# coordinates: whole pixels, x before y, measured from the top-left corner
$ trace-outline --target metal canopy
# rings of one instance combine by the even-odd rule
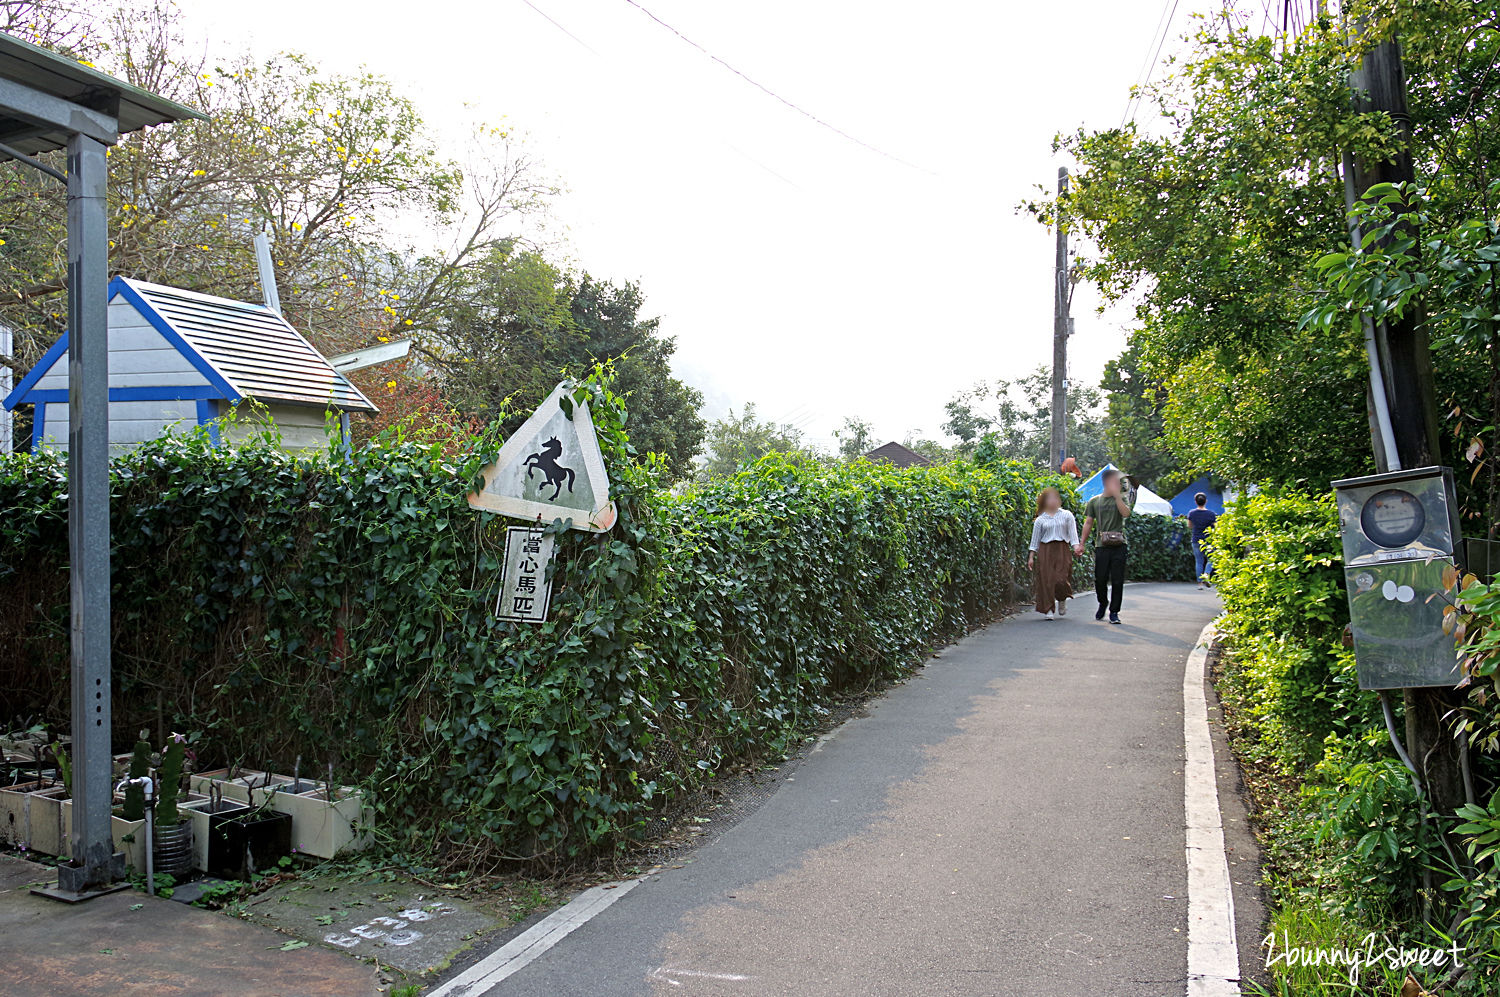
[[[37,891],[73,902],[111,890],[124,873],[123,855],[114,851],[111,815],[112,789],[110,495],[107,312],[108,248],[106,197],[107,147],[116,143],[120,134],[155,124],[204,115],[5,34],[0,34],[0,161],[15,160],[65,182],[67,189],[67,278],[69,349],[68,521],[71,619],[72,763],[73,824],[69,837],[71,861],[58,867],[58,887]],[[66,172],[32,158],[34,153],[67,149]]]
[[[81,133],[111,145],[118,135],[168,122],[192,118],[207,120],[204,113],[155,95],[68,58],[0,32],[0,143],[27,155],[66,148],[70,134]],[[0,162],[14,157],[0,149]]]

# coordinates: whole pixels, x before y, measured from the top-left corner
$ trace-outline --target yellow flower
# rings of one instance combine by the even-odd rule
[[[386,382],[387,388],[393,390],[396,388],[397,384],[395,380],[391,380]]]
[[[202,169],[197,169],[192,172],[191,176],[202,176],[206,175],[206,171]]]
[[[385,343],[390,341],[388,336],[378,336],[377,338],[379,342]],[[3,241],[0,241],[0,245],[3,245]]]

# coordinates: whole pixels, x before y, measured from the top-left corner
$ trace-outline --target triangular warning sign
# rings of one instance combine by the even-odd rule
[[[573,402],[571,419],[560,403],[567,390],[566,382],[559,384],[520,429],[503,446],[496,461],[482,470],[482,489],[467,496],[470,506],[530,521],[571,519],[575,528],[603,533],[613,527],[617,513],[609,498],[609,484],[587,402]]]

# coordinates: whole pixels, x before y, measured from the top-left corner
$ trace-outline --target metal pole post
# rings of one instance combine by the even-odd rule
[[[1058,198],[1054,223],[1056,227],[1055,291],[1050,454],[1050,470],[1057,473],[1066,454],[1067,441],[1066,418],[1066,385],[1067,341],[1071,324],[1069,313],[1071,285],[1064,199],[1068,189],[1068,170],[1062,166],[1058,171]]]
[[[263,232],[255,236],[253,242],[257,258],[258,272],[264,301],[268,309],[281,316],[281,309],[272,256],[270,240],[267,233]]]
[[[104,888],[123,875],[123,857],[114,852],[112,830],[110,534],[107,285],[106,146],[95,139],[76,133],[69,139],[67,191],[69,344],[68,506],[71,595],[72,756],[73,822],[71,840],[72,864],[59,867],[59,889],[80,895]]]
[[[1395,455],[1401,467],[1414,468],[1439,464],[1441,453],[1435,383],[1426,328],[1420,316],[1409,314],[1397,321],[1379,324],[1373,331],[1387,398]],[[1354,192],[1361,197],[1376,183],[1412,183],[1416,177],[1410,152],[1411,122],[1407,107],[1404,69],[1397,37],[1369,38],[1370,23],[1362,20],[1356,27],[1368,45],[1351,79],[1356,112],[1380,111],[1388,115],[1405,141],[1384,160],[1353,159]],[[1443,688],[1403,689],[1406,712],[1406,747],[1419,768],[1434,811],[1448,816],[1466,802],[1460,753],[1448,720],[1464,703],[1467,693]],[[1449,837],[1457,845],[1457,835]]]

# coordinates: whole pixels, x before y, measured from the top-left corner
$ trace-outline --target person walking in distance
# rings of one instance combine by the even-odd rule
[[[1191,527],[1191,545],[1195,563],[1196,579],[1200,590],[1211,585],[1212,565],[1209,558],[1202,548],[1202,543],[1208,531],[1212,529],[1217,519],[1216,514],[1207,508],[1207,495],[1200,491],[1195,496],[1196,507],[1186,515]]]
[[[1079,541],[1076,519],[1072,512],[1062,508],[1062,501],[1058,488],[1046,487],[1037,495],[1036,512],[1027,565],[1034,573],[1035,608],[1047,621],[1066,615],[1067,600],[1073,596],[1071,581],[1074,550]]]
[[[1080,556],[1090,536],[1094,536],[1096,594],[1098,606],[1095,618],[1101,621],[1108,612],[1110,624],[1119,624],[1127,555],[1125,521],[1132,513],[1133,489],[1126,493],[1125,480],[1119,470],[1110,468],[1102,472],[1103,493],[1087,501],[1085,509],[1085,520],[1080,540],[1074,551]]]

